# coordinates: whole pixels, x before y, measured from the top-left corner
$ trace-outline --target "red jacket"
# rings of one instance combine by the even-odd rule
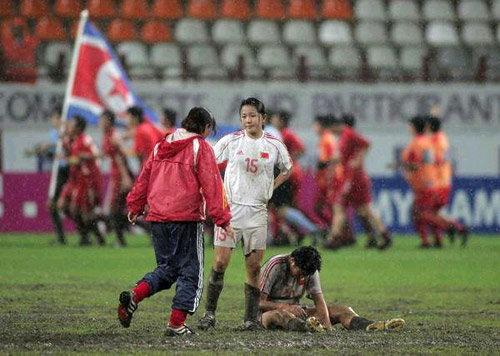
[[[231,216],[222,181],[215,159],[212,147],[204,140],[202,136],[190,133],[183,129],[179,129],[173,134],[167,136],[165,140],[157,144],[144,166],[140,175],[127,197],[128,210],[135,214],[142,214],[146,204],[150,205],[146,220],[159,222],[172,221],[201,221],[205,219],[205,206],[216,225],[223,227],[229,226]]]

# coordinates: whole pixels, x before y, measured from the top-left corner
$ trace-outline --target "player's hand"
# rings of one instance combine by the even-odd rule
[[[131,212],[129,212],[127,216],[129,223],[132,223],[130,224],[135,225],[136,222],[139,216],[139,214],[135,214]]]
[[[226,226],[223,230],[224,230],[226,235],[230,237],[230,238],[234,240],[234,231],[230,225]]]
[[[133,183],[131,179],[129,178],[122,180],[122,189],[123,191],[127,191],[132,188]]]
[[[307,317],[307,315],[304,309],[299,305],[284,304],[283,310],[284,309],[293,314],[297,317],[304,319],[308,318]]]

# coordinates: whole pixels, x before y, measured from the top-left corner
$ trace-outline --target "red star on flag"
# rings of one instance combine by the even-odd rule
[[[125,101],[126,101],[128,93],[129,92],[127,87],[124,81],[120,78],[111,77],[110,79],[112,80],[114,84],[112,89],[108,94],[109,96],[118,95],[122,97],[124,102]]]

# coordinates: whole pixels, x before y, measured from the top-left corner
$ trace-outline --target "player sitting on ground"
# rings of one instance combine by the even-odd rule
[[[260,302],[261,320],[262,326],[266,329],[282,329],[294,331],[309,331],[320,332],[324,329],[331,330],[333,324],[341,323],[344,328],[351,330],[379,331],[388,330],[400,330],[406,324],[403,319],[392,319],[385,321],[374,321],[358,316],[351,307],[337,305],[327,306],[321,288],[319,274],[321,266],[321,257],[318,251],[312,246],[298,248],[290,254],[278,255],[270,258],[262,268],[260,283],[261,297]],[[305,293],[314,301],[314,307],[306,307],[300,304],[300,300]]]

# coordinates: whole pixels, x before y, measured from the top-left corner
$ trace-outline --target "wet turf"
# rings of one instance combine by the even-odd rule
[[[364,241],[352,249],[338,252],[323,251],[322,285],[328,303],[340,303],[352,306],[359,314],[373,319],[395,317],[403,317],[408,325],[402,332],[385,333],[347,332],[337,326],[334,333],[315,335],[277,331],[269,332],[238,332],[243,313],[243,260],[240,250],[236,251],[228,271],[217,317],[217,329],[185,338],[170,339],[163,336],[173,292],[165,291],[141,303],[129,329],[123,329],[115,318],[119,292],[130,287],[154,266],[154,256],[147,238],[129,236],[131,247],[126,249],[101,248],[97,247],[77,248],[74,236],[67,247],[49,247],[50,236],[1,235],[0,242],[0,353],[17,354],[23,353],[148,354],[180,353],[185,354],[216,353],[229,354],[330,354],[334,352],[345,354],[498,354],[500,350],[500,237],[474,237],[467,249],[448,245],[442,250],[418,250],[416,237],[398,237],[393,249],[385,252],[367,251],[362,248]],[[266,255],[288,252],[291,248],[272,248]],[[188,319],[188,324],[194,327],[203,310]],[[211,262],[212,250],[206,249],[206,275]]]

